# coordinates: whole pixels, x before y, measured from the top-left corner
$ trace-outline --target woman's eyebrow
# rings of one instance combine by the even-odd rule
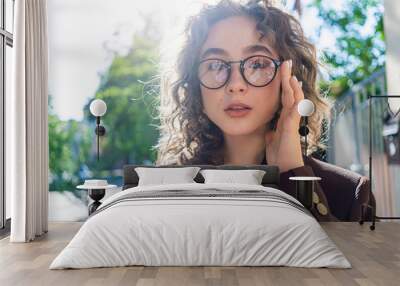
[[[201,55],[201,59],[203,59],[210,55],[219,55],[226,56],[229,54],[226,51],[220,48],[209,48]]]
[[[243,51],[246,53],[250,53],[263,52],[273,56],[273,54],[269,48],[263,45],[260,45],[257,44],[246,47]],[[216,55],[227,56],[229,55],[228,52],[223,49],[219,48],[209,48],[201,55],[201,59],[203,59],[209,56],[210,55]]]
[[[263,52],[268,54],[272,56],[273,56],[273,54],[271,50],[267,47],[263,45],[259,45],[255,44],[257,45],[252,45],[245,48],[244,51],[244,52],[249,53]]]

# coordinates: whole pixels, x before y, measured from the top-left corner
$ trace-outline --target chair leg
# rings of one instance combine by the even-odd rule
[[[359,224],[362,225],[364,224],[365,220],[366,211],[369,209],[371,209],[372,220],[372,224],[370,226],[370,230],[375,230],[376,214],[376,209],[375,207],[368,204],[366,205],[362,204],[364,205],[361,205],[361,214]]]
[[[375,230],[376,213],[376,208],[374,207],[372,207],[372,225],[370,226],[370,230],[373,230],[371,231]]]
[[[362,225],[363,225],[364,221],[364,205],[361,205],[361,211],[359,224]]]

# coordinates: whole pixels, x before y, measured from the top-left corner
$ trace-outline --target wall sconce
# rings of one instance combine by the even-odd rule
[[[96,117],[96,126],[95,133],[97,136],[97,160],[99,160],[99,138],[100,136],[104,136],[106,132],[106,130],[104,126],[100,125],[100,118],[105,114],[107,110],[107,106],[105,102],[100,99],[96,99],[91,102],[90,107],[90,111],[92,115]]]
[[[308,210],[312,210],[314,208],[313,201],[313,195],[315,187],[316,181],[322,180],[320,177],[306,176],[296,176],[294,177],[289,177],[290,180],[296,181],[296,197]],[[297,109],[299,114],[304,118],[303,123],[299,128],[298,131],[300,135],[305,137],[305,146],[303,151],[303,155],[307,157],[307,135],[309,134],[308,123],[308,116],[310,116],[314,113],[315,107],[314,103],[310,100],[304,99],[299,102]],[[322,212],[317,208],[320,213]]]
[[[315,110],[315,106],[313,102],[308,99],[304,99],[299,102],[298,107],[298,113],[303,117],[304,117],[303,125],[300,126],[299,130],[298,130],[300,135],[305,137],[305,145],[303,153],[305,157],[306,155],[307,157],[307,135],[309,134],[308,123],[308,117],[312,115],[313,114]]]

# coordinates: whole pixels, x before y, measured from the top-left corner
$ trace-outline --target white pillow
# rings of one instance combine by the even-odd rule
[[[261,185],[263,177],[267,171],[261,170],[250,169],[244,170],[226,170],[210,169],[206,169],[200,171],[204,178],[206,183],[231,183],[242,184]]]
[[[139,176],[138,186],[151,185],[175,184],[188,183],[195,183],[194,179],[201,168],[199,167],[189,167],[167,168],[158,168],[136,167],[135,170]]]

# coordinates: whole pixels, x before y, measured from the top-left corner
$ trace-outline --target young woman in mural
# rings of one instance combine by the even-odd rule
[[[289,176],[322,176],[314,198],[314,215],[320,220],[357,220],[360,215],[360,204],[368,200],[368,178],[313,158],[312,153],[327,147],[321,141],[322,123],[329,124],[330,104],[317,90],[316,79],[318,66],[315,47],[305,38],[300,23],[291,15],[265,1],[251,1],[245,4],[224,0],[215,5],[205,6],[198,15],[190,19],[186,29],[186,40],[176,63],[176,78],[167,80],[161,97],[160,116],[161,122],[157,164],[176,164],[180,165],[195,164],[233,164],[237,165],[256,164],[276,165],[280,168],[281,190],[294,195],[295,183],[289,180]],[[296,106],[305,97],[315,104],[315,111],[309,119],[308,156],[301,155],[303,142],[298,132],[301,119]]]

